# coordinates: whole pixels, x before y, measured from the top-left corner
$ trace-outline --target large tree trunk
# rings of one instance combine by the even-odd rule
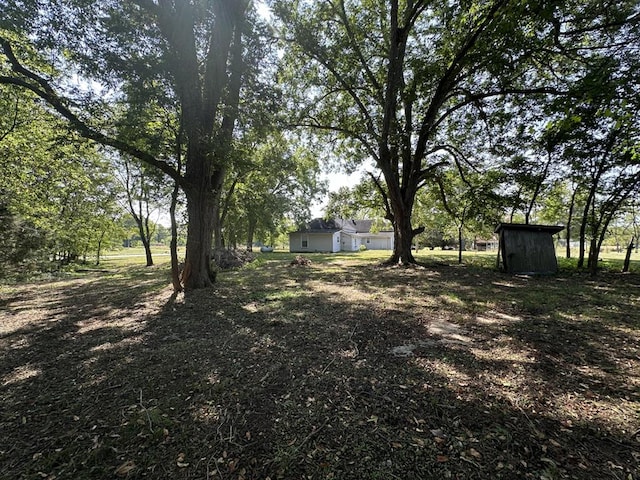
[[[416,182],[407,178],[407,186],[400,187],[394,180],[394,176],[383,169],[388,190],[387,203],[387,218],[391,220],[394,228],[394,249],[393,254],[386,263],[408,265],[417,263],[412,252],[413,241],[414,237],[424,231],[426,227],[421,227],[414,229],[411,222],[412,213],[415,199],[416,187]]]
[[[185,263],[183,273],[183,285],[186,290],[205,288],[212,286],[216,276],[211,269],[211,257],[215,198],[208,187],[210,183],[205,181],[197,190],[187,190],[187,202],[188,222]]]
[[[415,263],[415,259],[413,256],[411,247],[413,238],[411,224],[409,218],[404,218],[401,220],[397,220],[394,226],[394,252],[388,263],[406,265]]]
[[[222,223],[218,217],[221,192],[232,142],[234,126],[238,111],[239,95],[244,70],[242,37],[245,11],[248,1],[227,0],[212,3],[216,16],[215,31],[210,37],[209,51],[206,60],[204,76],[199,76],[203,66],[199,63],[194,39],[193,10],[190,2],[175,2],[179,22],[184,22],[184,28],[177,26],[176,20],[160,25],[166,29],[167,37],[187,56],[175,64],[174,74],[181,99],[184,131],[187,139],[186,169],[183,188],[187,198],[188,225],[185,262],[182,279],[185,290],[210,287],[216,279],[211,267],[214,226],[221,231]],[[216,238],[223,238],[220,233]]]
[[[392,257],[387,262],[391,264],[399,264],[406,265],[416,263],[415,259],[412,252],[412,242],[415,234],[411,222],[411,209],[404,205],[401,199],[395,199],[395,201],[392,200],[393,217],[394,235],[394,249]]]

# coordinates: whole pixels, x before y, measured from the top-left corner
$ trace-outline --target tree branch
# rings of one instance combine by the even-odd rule
[[[439,176],[436,176],[435,180],[439,188],[439,193],[440,193],[443,206],[447,212],[451,217],[455,217],[455,213],[449,204],[446,197],[445,188],[443,183],[443,179]]]
[[[345,2],[340,0],[339,5],[340,9],[338,13],[343,24],[352,46],[354,47],[356,55],[369,81],[374,87],[378,100],[381,104],[385,101],[382,96],[382,87],[369,67],[369,63],[365,59],[361,49],[359,47],[360,43],[356,39],[345,9]]]
[[[432,130],[440,123],[436,121],[437,114],[446,99],[448,92],[452,90],[457,80],[456,79],[463,67],[465,59],[475,46],[480,37],[494,20],[498,12],[506,2],[506,0],[496,0],[483,19],[471,34],[465,40],[451,62],[447,70],[439,81],[428,109],[422,121],[420,130],[419,131],[415,157],[422,158],[426,149],[427,142]]]
[[[418,183],[422,182],[428,178],[433,172],[439,168],[447,165],[447,162],[443,161],[441,161],[421,170],[418,175]]]
[[[357,89],[341,75],[329,59],[318,51],[314,56],[311,52],[308,53],[316,60],[328,70],[329,70],[336,80],[341,84],[343,88],[355,102],[366,123],[367,127],[371,134],[375,135],[376,132],[374,123],[369,113],[369,110],[361,99],[357,92]]]
[[[551,87],[540,87],[538,88],[509,88],[474,94],[467,94],[465,100],[452,106],[448,109],[432,124],[432,128],[435,128],[454,112],[468,105],[484,99],[495,97],[511,95],[557,95],[555,96],[569,95],[571,91],[558,89]]]
[[[19,98],[17,95],[15,101],[14,113],[13,118],[11,124],[7,130],[0,135],[0,142],[3,140],[14,131],[18,124],[19,104]]]
[[[571,30],[566,30],[564,31],[558,30],[558,35],[570,37],[578,35],[582,35],[587,33],[591,33],[595,31],[599,31],[604,30],[615,27],[620,27],[626,25],[638,23],[640,20],[640,13],[637,12],[630,17],[621,20],[591,25],[588,27]]]
[[[378,178],[371,172],[367,171],[367,173],[371,178],[383,199],[385,212],[386,212],[386,218],[393,223],[394,217],[391,207],[389,203],[388,195],[383,187],[380,183]]]
[[[72,129],[85,138],[95,141],[100,144],[111,147],[128,154],[152,166],[157,168],[183,186],[185,181],[172,166],[150,154],[139,149],[119,139],[107,135],[90,126],[73,112],[67,105],[67,101],[58,95],[47,80],[23,66],[15,55],[9,41],[0,36],[0,45],[11,66],[11,70],[19,76],[0,76],[0,84],[14,85],[31,91],[46,102],[59,114],[68,121]]]
[[[331,125],[324,125],[317,122],[307,123],[297,122],[293,124],[287,124],[286,127],[297,127],[310,128],[335,132],[344,134],[357,140],[363,145],[371,157],[378,163],[379,156],[377,150],[370,145],[370,144],[362,134],[348,129]]]

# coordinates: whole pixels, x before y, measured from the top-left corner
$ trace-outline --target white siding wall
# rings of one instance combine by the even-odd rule
[[[309,252],[336,252],[340,251],[340,233],[305,233],[295,232],[290,234],[289,238],[290,252],[300,253]],[[307,246],[305,247],[301,244],[305,239],[307,242]]]
[[[386,232],[364,236],[338,232],[334,233],[306,233],[294,232],[289,235],[290,252],[300,253],[309,252],[328,252],[351,251],[358,251],[361,244],[372,250],[393,250],[393,233]],[[302,244],[303,240],[307,240],[307,246],[303,248]]]
[[[343,232],[341,236],[341,251],[357,251],[360,245],[359,241],[360,239],[354,235],[351,235]]]
[[[369,235],[362,238],[362,244],[366,246],[370,250],[393,250],[393,234],[388,234],[380,233],[382,234]]]
[[[337,232],[332,235],[332,246],[330,250],[328,251],[334,252],[332,253],[339,252],[341,249],[341,238],[342,234],[339,232]]]

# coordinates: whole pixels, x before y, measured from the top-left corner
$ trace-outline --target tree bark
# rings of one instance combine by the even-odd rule
[[[96,264],[94,265],[99,266],[100,264],[101,253],[102,243],[106,232],[107,231],[103,230],[98,241],[97,249],[96,254]]]
[[[571,238],[571,229],[573,217],[573,213],[575,205],[575,200],[578,189],[577,185],[572,194],[570,202],[567,221],[566,230],[566,257],[567,259],[571,258],[571,244],[570,246]]]
[[[624,260],[622,272],[625,273],[629,271],[630,263],[630,259],[632,252],[634,248],[634,239],[632,236],[632,238],[628,246],[627,246],[625,258]]]
[[[147,237],[142,226],[140,226],[141,238],[145,251],[146,262],[146,266],[148,267],[153,266],[154,262],[152,256],[150,239]]]
[[[403,208],[397,206],[394,210],[394,251],[387,263],[394,264],[398,264],[407,265],[416,263],[415,259],[412,252],[412,241],[415,234],[412,228],[411,221],[411,215]]]
[[[206,181],[204,186],[194,190],[187,190],[187,202],[188,222],[185,263],[182,277],[184,288],[190,290],[211,287],[216,279],[211,267],[211,259],[214,205],[214,198],[208,186]]]
[[[585,250],[587,225],[589,221],[589,209],[592,205],[593,200],[595,193],[595,188],[593,185],[586,200],[585,206],[580,227],[579,240],[579,255],[577,265],[578,268],[582,268],[584,266],[585,254]]]
[[[597,239],[594,234],[590,241],[590,246],[588,258],[587,263],[587,267],[591,275],[594,276],[597,274],[598,265],[599,249]]]
[[[253,244],[256,226],[257,224],[257,219],[253,215],[249,214],[248,222],[247,235],[247,240],[246,249],[249,253],[253,251]]]
[[[180,276],[179,262],[177,248],[177,223],[175,215],[179,190],[179,185],[176,183],[173,190],[171,200],[170,209],[169,209],[171,225],[170,258],[171,258],[171,276],[174,293],[182,292],[182,286]]]

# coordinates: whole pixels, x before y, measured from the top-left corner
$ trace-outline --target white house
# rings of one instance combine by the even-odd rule
[[[394,231],[387,230],[376,232],[371,232],[373,220],[334,219],[328,220],[314,219],[298,231],[289,234],[290,252],[302,253],[307,252],[325,252],[358,251],[362,245],[371,250],[392,250],[394,246]]]

